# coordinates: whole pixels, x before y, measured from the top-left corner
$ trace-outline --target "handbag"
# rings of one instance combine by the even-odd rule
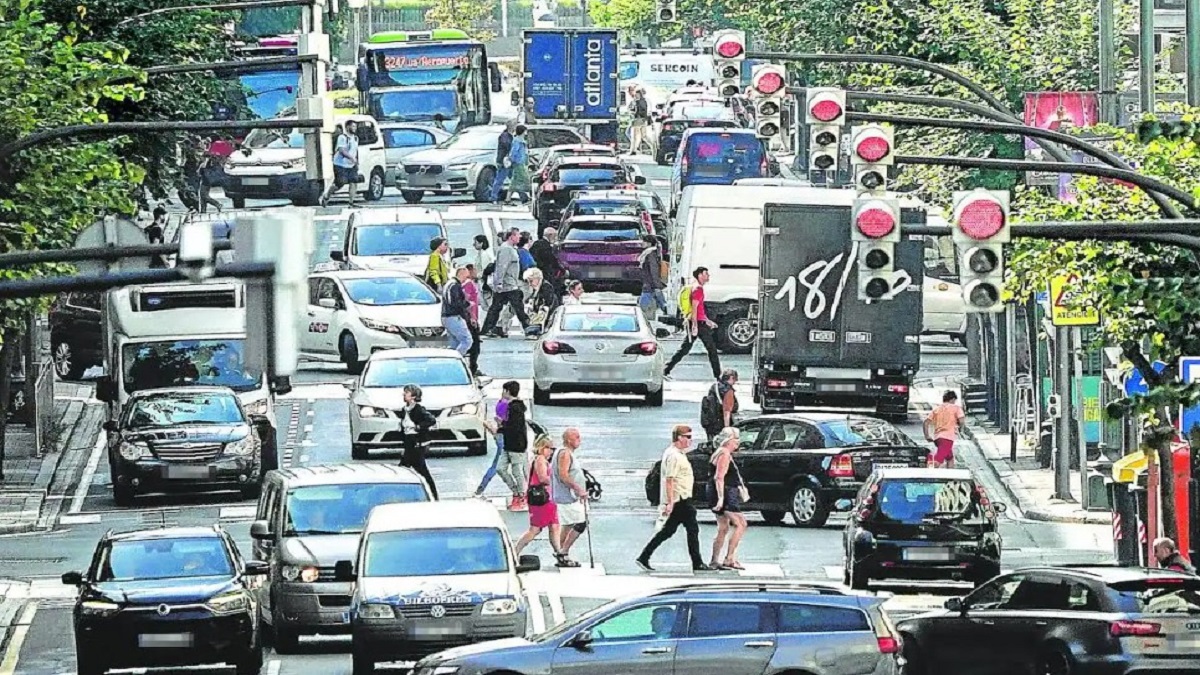
[[[543,506],[549,503],[549,494],[546,486],[541,484],[535,485],[529,484],[526,495],[527,503],[532,506]],[[530,483],[535,473],[531,470],[530,475]]]
[[[743,485],[739,485],[738,490],[739,500],[743,503],[748,503],[750,500],[750,494],[748,488]]]

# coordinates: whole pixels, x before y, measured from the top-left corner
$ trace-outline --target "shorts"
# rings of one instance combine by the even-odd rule
[[[936,447],[933,457],[933,461],[939,463],[944,463],[953,460],[953,450],[954,440],[950,439],[936,439],[934,442]]]
[[[586,523],[586,511],[582,501],[578,501],[570,504],[557,504],[557,509],[558,521],[561,526],[566,527],[572,526],[578,524]]]
[[[339,186],[344,186],[351,183],[356,183],[357,171],[357,167],[343,167],[334,165],[334,176],[335,184]]]

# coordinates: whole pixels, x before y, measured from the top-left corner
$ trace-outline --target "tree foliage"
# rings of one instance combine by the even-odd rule
[[[489,27],[495,10],[495,0],[434,0],[426,14],[427,22],[439,28],[456,28],[466,32],[475,39],[485,41],[495,37]]]

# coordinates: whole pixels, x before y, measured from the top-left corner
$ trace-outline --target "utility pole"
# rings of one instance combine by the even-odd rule
[[[1154,0],[1140,0],[1139,41],[1139,82],[1140,104],[1142,114],[1152,114],[1155,110],[1155,100],[1156,84],[1155,80],[1156,62],[1154,24]]]
[[[323,10],[326,0],[314,0],[302,9],[298,51],[302,55],[312,55],[316,58],[302,62],[301,67],[300,89],[296,104],[298,121],[321,121],[320,128],[305,130],[305,158],[306,176],[312,186],[320,192],[324,191],[326,181],[332,174],[331,134],[333,130],[333,102],[326,97],[326,72],[331,59],[329,36],[323,30]]]
[[[1080,497],[1080,504],[1086,510],[1089,506],[1087,448],[1084,404],[1083,403],[1083,361],[1085,350],[1081,328],[1072,326],[1072,376],[1071,381],[1072,403],[1074,414],[1078,459],[1079,463],[1081,492]]]
[[[1200,0],[1186,0],[1185,13],[1186,82],[1187,100],[1188,105],[1192,107],[1200,107]]]
[[[1116,85],[1114,36],[1115,32],[1115,19],[1114,0],[1099,0],[1099,90],[1100,118],[1104,124],[1117,124],[1119,118]]]
[[[1055,482],[1055,498],[1070,502],[1074,500],[1070,488],[1071,434],[1071,389],[1070,384],[1072,372],[1069,340],[1070,328],[1059,326],[1055,328],[1054,344],[1057,375],[1054,379],[1059,406],[1055,437],[1055,460],[1054,464]]]

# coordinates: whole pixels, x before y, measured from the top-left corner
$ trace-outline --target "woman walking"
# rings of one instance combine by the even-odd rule
[[[519,124],[515,130],[512,145],[506,160],[511,172],[510,187],[510,192],[515,192],[523,205],[530,202],[531,182],[528,164],[528,146],[526,136],[527,126]]]
[[[514,554],[519,556],[522,550],[540,534],[543,529],[549,529],[549,541],[556,558],[559,557],[558,541],[560,528],[558,521],[556,505],[549,495],[550,473],[550,459],[555,449],[550,435],[542,434],[534,441],[534,460],[530,473],[526,498],[529,506],[530,527],[514,545]]]
[[[485,472],[478,487],[473,496],[477,498],[482,498],[487,487],[497,473],[499,462],[504,452],[504,437],[500,430],[507,421],[509,400],[502,396],[497,402],[495,408],[495,422],[485,422],[485,426],[495,439],[496,451],[490,466]]]
[[[529,306],[527,311],[530,321],[530,326],[538,326],[538,331],[529,333],[528,339],[537,339],[538,335],[544,331],[550,316],[559,303],[560,298],[551,285],[545,282],[544,274],[539,268],[533,267],[526,271],[524,277],[530,289]]]
[[[724,570],[745,570],[737,559],[737,549],[747,529],[747,520],[740,507],[750,498],[732,455],[739,449],[740,436],[736,427],[725,427],[714,439],[715,450],[710,459],[714,467],[713,479],[709,486],[710,502],[718,521],[718,529],[713,542],[710,565]],[[721,553],[728,536],[728,547],[722,560]]]
[[[426,463],[429,433],[437,424],[436,418],[421,405],[422,392],[420,387],[414,384],[404,385],[402,392],[404,407],[402,411],[401,424],[404,449],[401,464],[412,469],[426,480],[434,500],[438,500],[438,493],[435,483]]]

